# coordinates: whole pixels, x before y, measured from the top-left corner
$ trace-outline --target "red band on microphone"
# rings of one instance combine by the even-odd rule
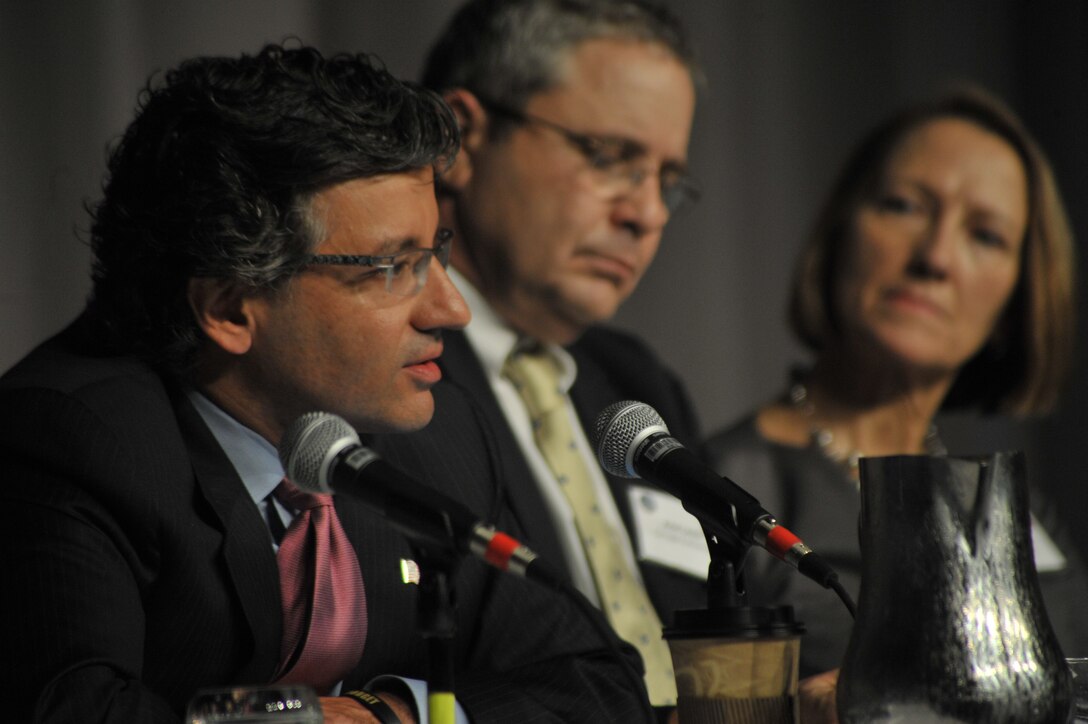
[[[801,540],[784,526],[777,525],[768,532],[767,537],[767,550],[780,559],[784,559],[787,553],[792,549],[794,545],[801,543]]]
[[[484,553],[484,558],[487,562],[505,572],[508,568],[510,559],[521,544],[516,540],[504,533],[500,532],[496,532],[490,540]]]

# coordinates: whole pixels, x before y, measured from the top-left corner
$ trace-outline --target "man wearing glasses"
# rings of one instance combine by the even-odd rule
[[[319,691],[325,722],[414,722],[423,714],[408,703],[428,672],[427,644],[416,629],[417,587],[402,579],[401,564],[416,555],[404,537],[350,495],[305,496],[286,481],[276,448],[287,426],[307,411],[334,412],[363,432],[415,431],[431,419],[444,333],[464,327],[470,313],[445,272],[452,235],[440,226],[433,179],[458,150],[455,120],[436,94],[397,81],[362,56],[323,57],[312,49],[269,46],[255,56],[193,59],[170,71],[142,95],[139,113],[111,155],[108,180],[91,229],[94,289],[85,312],[0,378],[0,451],[6,471],[1,493],[5,604],[0,630],[5,721],[177,723],[198,688],[275,683],[306,684]],[[458,603],[453,661],[457,699],[474,721],[637,721],[645,696],[590,619],[563,596],[466,560],[451,579]],[[443,462],[451,495],[508,530],[513,522],[471,475],[488,460],[486,442],[473,428],[456,433],[460,457]],[[423,440],[415,449],[425,459],[434,453]]]
[[[451,275],[472,309],[473,321],[463,333],[450,334],[441,366],[450,383],[469,392],[473,407],[439,406],[433,424],[411,438],[443,436],[481,419],[502,449],[497,471],[509,500],[538,552],[565,563],[574,584],[603,610],[620,636],[640,648],[651,702],[659,706],[675,705],[674,675],[660,629],[675,609],[705,607],[705,562],[680,570],[653,560],[654,541],[635,523],[637,499],[654,506],[660,493],[605,475],[594,460],[587,434],[601,410],[619,399],[638,399],[655,406],[678,439],[697,446],[699,439],[692,409],[678,382],[638,339],[600,327],[632,292],[657,252],[665,222],[685,203],[696,200],[697,188],[686,172],[687,149],[695,102],[695,62],[682,28],[668,10],[649,0],[472,0],[459,10],[432,49],[422,78],[425,85],[441,93],[455,112],[462,134],[462,152],[438,182],[443,223],[456,230],[458,241],[451,254]],[[681,513],[680,525],[693,535],[694,561],[706,560],[705,542],[695,520]],[[376,442],[394,457],[405,442],[391,439]]]

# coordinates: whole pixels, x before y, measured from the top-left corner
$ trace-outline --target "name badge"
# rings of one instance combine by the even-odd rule
[[[656,489],[638,485],[630,485],[628,489],[629,504],[632,511],[638,549],[637,554],[640,560],[650,562],[670,568],[702,580],[706,579],[710,558],[704,533],[698,521],[684,509],[679,499]]]

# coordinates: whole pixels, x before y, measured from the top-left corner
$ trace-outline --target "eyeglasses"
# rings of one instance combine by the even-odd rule
[[[444,270],[448,265],[453,236],[453,230],[444,228],[438,230],[433,248],[411,248],[394,254],[378,256],[326,254],[311,255],[306,263],[313,265],[342,265],[374,267],[373,275],[384,274],[385,290],[394,295],[407,297],[417,294],[426,284],[431,258],[437,258]]]
[[[605,191],[619,195],[630,193],[640,187],[648,175],[654,172],[645,165],[646,149],[642,145],[629,139],[580,133],[548,120],[484,98],[476,95],[482,106],[490,112],[520,124],[532,124],[557,132],[578,151],[597,174]],[[657,172],[662,201],[671,214],[686,204],[697,202],[701,194],[698,184],[681,166],[666,163]]]

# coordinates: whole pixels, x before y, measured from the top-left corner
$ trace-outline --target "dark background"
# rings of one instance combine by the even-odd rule
[[[930,94],[951,82],[973,81],[1004,97],[1027,122],[1051,156],[1079,239],[1088,232],[1088,3],[924,0],[672,0],[697,42],[708,81],[697,111],[690,152],[692,169],[704,185],[704,201],[671,223],[657,261],[617,322],[644,335],[687,381],[708,432],[782,391],[788,368],[806,360],[784,325],[785,298],[793,257],[841,160],[866,129],[902,104]],[[335,1],[197,0],[24,2],[0,0],[0,316],[0,371],[79,312],[89,286],[84,203],[98,198],[108,141],[116,139],[132,116],[138,90],[150,74],[197,54],[234,54],[294,35],[324,50],[373,51],[399,76],[416,78],[424,51],[457,4],[456,0],[345,0]],[[1075,376],[1061,411],[1049,420],[1025,423],[959,417],[942,421],[941,431],[954,453],[1016,448],[1026,449],[1031,474],[1060,501],[1072,520],[1088,507],[1080,455],[1086,436],[1083,344]],[[1079,542],[1088,552],[1088,527]]]

